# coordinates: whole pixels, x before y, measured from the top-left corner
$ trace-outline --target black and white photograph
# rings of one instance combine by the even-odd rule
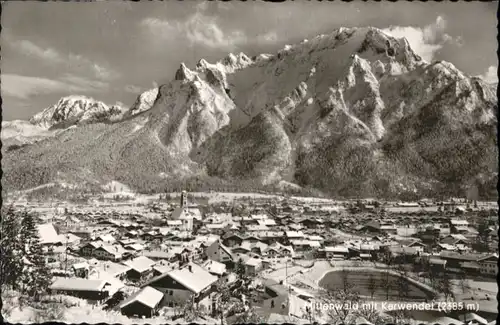
[[[252,1],[1,1],[1,214],[0,277],[2,322],[26,324],[50,322],[99,324],[324,324],[341,325],[416,324],[494,325],[498,315],[499,211],[497,190],[499,154],[497,133],[498,113],[498,2]]]

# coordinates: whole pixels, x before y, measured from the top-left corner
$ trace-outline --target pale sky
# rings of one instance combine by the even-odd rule
[[[98,1],[94,2],[4,2],[2,12],[1,59],[2,113],[4,120],[27,119],[36,113],[57,102],[60,97],[74,94],[92,97],[110,105],[120,101],[129,107],[140,92],[173,79],[175,72],[182,62],[192,68],[201,57],[212,63],[231,53],[245,52],[249,57],[262,53],[273,53],[287,45],[318,35],[328,33],[341,26],[350,27],[374,26],[388,31],[396,37],[406,37],[415,51],[427,60],[447,60],[469,75],[482,75],[493,83],[497,77],[497,3],[466,2],[450,3],[398,2],[394,3],[358,2],[303,2],[299,1],[279,3],[251,2],[203,2],[199,1],[139,2]]]

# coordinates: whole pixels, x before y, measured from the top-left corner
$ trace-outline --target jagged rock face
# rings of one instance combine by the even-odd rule
[[[102,102],[83,96],[68,96],[60,99],[58,103],[33,116],[30,120],[31,124],[47,129],[55,127],[60,128],[68,127],[72,125],[84,123],[91,123],[109,121],[123,113],[123,108],[117,105],[114,105],[110,107]]]
[[[7,163],[17,176],[23,171],[15,162],[34,155],[39,156],[44,165],[34,167],[44,169],[53,161],[67,169],[85,168],[96,179],[117,180],[133,187],[145,182],[153,183],[166,177],[167,181],[177,178],[195,175],[257,180],[263,184],[285,181],[316,188],[341,196],[397,195],[405,192],[430,193],[447,189],[456,194],[463,193],[469,187],[488,183],[496,173],[496,97],[492,88],[479,79],[466,76],[448,62],[427,63],[415,54],[404,39],[395,39],[374,28],[342,28],[328,35],[322,35],[296,45],[286,47],[275,55],[264,54],[251,58],[243,54],[231,54],[213,65],[201,59],[192,71],[182,63],[171,83],[142,94],[128,112],[130,118],[106,127],[80,127],[41,145],[23,149],[7,158]],[[64,116],[77,114],[63,109]],[[84,164],[76,159],[85,154]],[[51,157],[58,152],[58,160]]]
[[[148,110],[152,107],[158,95],[159,90],[158,88],[154,88],[144,92],[139,95],[134,103],[130,108],[124,115],[124,118],[136,115]]]

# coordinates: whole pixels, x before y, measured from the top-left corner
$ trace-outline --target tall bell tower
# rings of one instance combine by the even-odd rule
[[[181,197],[180,206],[182,208],[187,208],[187,193],[186,191],[182,191],[181,193]]]

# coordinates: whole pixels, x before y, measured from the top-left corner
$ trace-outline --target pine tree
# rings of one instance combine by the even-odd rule
[[[37,228],[36,228],[34,218],[32,214],[25,211],[22,214],[21,228],[20,235],[24,250],[24,255],[28,263],[23,270],[22,279],[24,291],[36,300],[46,291],[51,282],[51,276],[46,263]]]
[[[17,217],[12,207],[6,209],[2,209],[1,236],[0,245],[0,251],[1,255],[0,262],[0,283],[2,287],[9,285],[16,288],[18,283],[17,283],[22,271],[22,250],[20,244],[19,237],[20,225]]]

